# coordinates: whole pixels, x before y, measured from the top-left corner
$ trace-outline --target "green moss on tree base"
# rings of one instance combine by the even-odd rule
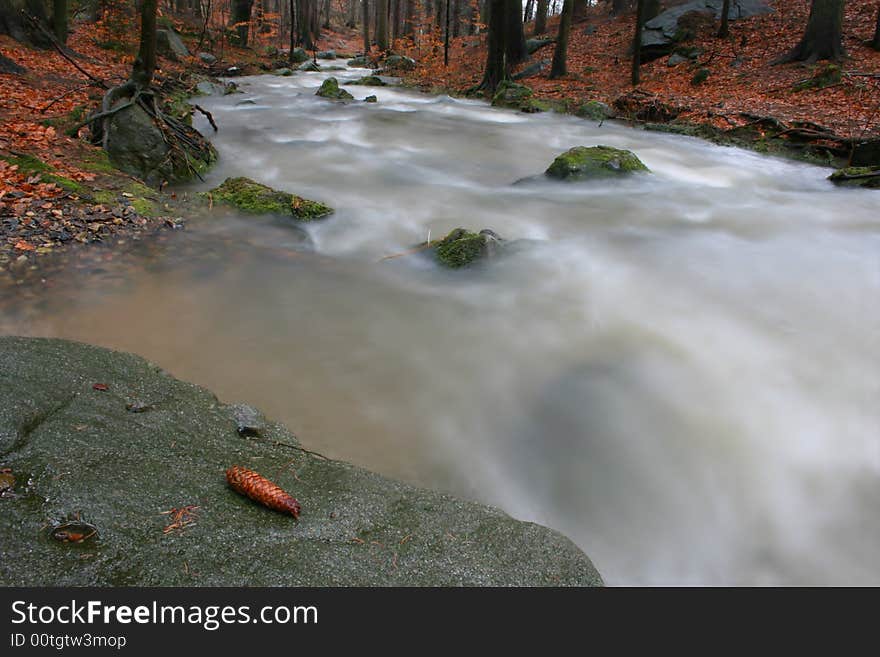
[[[274,214],[290,216],[301,221],[310,221],[324,217],[332,213],[333,209],[319,202],[313,201],[285,192],[277,190],[244,177],[226,178],[223,184],[209,192],[214,200],[234,207],[249,214]]]
[[[592,147],[575,147],[557,157],[545,172],[546,176],[557,179],[573,181],[622,175],[638,172],[649,172],[648,168],[642,163],[636,155],[629,151],[601,145]]]

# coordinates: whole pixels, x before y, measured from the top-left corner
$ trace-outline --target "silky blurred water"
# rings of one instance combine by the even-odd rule
[[[379,103],[336,104],[313,96],[326,73],[239,79],[244,94],[199,99],[221,126],[214,138],[222,159],[199,190],[237,174],[331,204],[336,215],[301,232],[276,219],[230,215],[190,222],[186,231],[166,234],[92,268],[71,268],[67,283],[39,291],[40,303],[25,303],[23,288],[7,289],[1,332],[66,337],[137,352],[182,378],[210,387],[224,400],[250,402],[286,424],[310,447],[390,475],[500,506],[512,515],[558,528],[588,552],[610,584],[880,584],[880,192],[835,189],[825,180],[829,170],[676,137],[549,114],[531,115],[495,110],[479,102],[424,95],[395,88],[348,87],[358,100],[375,93]],[[557,154],[573,146],[600,144],[633,149],[654,174],[586,185],[510,184],[543,171]],[[476,270],[448,272],[419,256],[382,259],[456,227],[489,228],[520,244],[508,254]],[[334,73],[343,80],[366,73],[350,70]]]

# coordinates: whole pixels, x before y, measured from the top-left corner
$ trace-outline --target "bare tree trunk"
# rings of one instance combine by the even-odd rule
[[[535,0],[526,0],[523,18],[524,23],[531,21],[534,12],[535,4]]]
[[[631,0],[612,0],[611,15],[614,16],[618,16],[626,12],[626,11],[631,5]]]
[[[488,38],[487,59],[483,78],[480,88],[492,94],[501,82],[508,77],[509,69],[506,58],[506,47],[507,23],[505,13],[508,0],[486,0],[486,10],[488,14]]]
[[[366,55],[370,50],[369,25],[369,13],[370,15],[369,6],[369,0],[362,0],[362,20],[363,36],[364,54]]]
[[[150,86],[156,66],[157,40],[156,36],[157,28],[157,0],[141,0],[141,29],[139,51],[132,68],[131,81],[140,89],[145,89]]]
[[[376,5],[376,43],[380,51],[387,51],[389,48],[388,23],[388,0],[377,0]]]
[[[461,11],[464,0],[453,0],[454,4],[452,23],[452,36],[457,38],[460,34],[461,18]]]
[[[644,16],[646,0],[637,0],[637,12],[635,24],[635,33],[633,43],[632,72],[632,85],[637,87],[640,82],[641,48],[642,48],[642,29],[644,21]]]
[[[842,27],[844,8],[844,0],[812,0],[811,9],[805,33],[798,45],[790,52],[775,63],[782,63],[793,61],[801,61],[814,62],[818,60],[838,60],[845,56],[842,39]]]
[[[505,46],[507,61],[507,65],[511,67],[521,62],[526,58],[528,54],[526,49],[522,18],[522,7],[521,0],[505,0],[505,8],[504,12],[507,32]]]
[[[53,31],[57,40],[62,44],[66,44],[68,33],[68,0],[53,0]]]
[[[232,0],[231,5],[231,17],[230,21],[236,33],[238,45],[245,47],[248,43],[248,33],[252,7],[255,0]]]
[[[873,38],[870,45],[874,50],[880,51],[880,6],[878,6],[878,10],[875,30]]]
[[[730,0],[724,0],[723,2],[721,14],[721,21],[719,31],[717,36],[720,38],[725,38],[729,36],[729,22],[730,4]]]
[[[572,18],[574,11],[574,0],[564,0],[563,11],[560,19],[558,35],[553,58],[550,75],[551,79],[560,77],[566,75],[567,71],[567,51],[571,26]]]
[[[535,22],[534,34],[538,35],[546,33],[547,29],[547,21],[549,6],[549,0],[537,0],[537,6]]]

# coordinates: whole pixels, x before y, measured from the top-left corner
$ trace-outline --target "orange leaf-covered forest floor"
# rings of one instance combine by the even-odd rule
[[[793,48],[802,36],[811,4],[805,0],[769,0],[773,13],[730,23],[730,38],[717,39],[717,25],[704,26],[696,39],[681,45],[698,47],[702,52],[696,60],[670,67],[666,56],[642,65],[640,90],[654,95],[660,100],[686,109],[678,119],[711,124],[724,129],[747,122],[740,113],[820,124],[841,137],[861,137],[880,134],[880,54],[864,43],[872,37],[878,8],[875,0],[847,0],[844,24],[844,44],[849,58],[840,63],[844,75],[840,83],[821,89],[796,90],[794,85],[811,77],[824,64],[793,63],[774,66],[773,62]],[[586,10],[584,17],[573,22],[568,55],[568,75],[558,80],[549,79],[549,65],[542,74],[523,80],[540,98],[578,101],[598,100],[609,104],[632,89],[630,48],[633,40],[633,13],[611,18],[605,5]],[[422,64],[411,78],[423,88],[445,87],[462,92],[480,83],[485,59],[485,36],[456,38],[451,46],[449,68],[443,66],[442,47],[413,54]],[[553,43],[537,51],[520,69],[534,62],[553,58]],[[694,74],[699,68],[709,69],[709,78],[700,85],[691,84]],[[550,19],[547,36],[556,37],[558,19]],[[526,24],[526,37],[532,37],[533,24]]]
[[[73,22],[68,43],[77,67],[55,50],[35,50],[0,35],[0,53],[26,71],[0,74],[0,274],[30,265],[34,257],[69,244],[111,241],[129,234],[177,224],[176,216],[185,212],[174,196],[150,189],[112,167],[101,150],[87,142],[87,128],[75,129],[98,104],[105,90],[88,76],[112,87],[128,77],[139,34],[126,22],[91,24]],[[669,67],[667,56],[644,64],[639,92],[682,110],[677,119],[725,130],[750,122],[756,115],[819,125],[842,138],[861,140],[880,136],[880,53],[865,45],[873,33],[877,9],[876,0],[847,0],[843,39],[849,57],[840,63],[843,78],[827,88],[796,90],[797,83],[810,78],[823,64],[772,64],[794,46],[802,35],[809,9],[808,0],[769,0],[775,13],[731,23],[729,39],[715,37],[716,26],[707,25],[691,43],[702,51],[696,60]],[[589,9],[572,24],[567,76],[551,81],[546,71],[524,81],[539,98],[580,104],[591,99],[609,103],[631,91],[629,50],[633,34],[633,14],[611,18],[605,5]],[[486,34],[452,39],[449,67],[443,64],[443,47],[436,35],[426,34],[415,43],[400,39],[394,48],[417,59],[417,69],[407,75],[406,83],[425,89],[464,93],[481,82],[486,53]],[[280,57],[266,53],[266,46],[283,47],[283,34],[260,34],[251,48],[239,49],[218,41],[201,45],[218,57],[218,63],[208,66],[193,56],[178,62],[160,58],[156,79],[163,89],[184,93],[198,80],[222,74],[230,66],[237,66],[242,74],[273,68]],[[343,56],[363,51],[360,31],[342,28],[324,32],[317,49],[335,49]],[[174,20],[194,56],[199,48],[201,26]],[[520,69],[553,56],[553,44],[537,51]],[[698,86],[691,83],[696,69],[708,69],[708,79]],[[551,18],[547,36],[555,36],[558,21]],[[533,24],[526,25],[526,35],[532,37]]]

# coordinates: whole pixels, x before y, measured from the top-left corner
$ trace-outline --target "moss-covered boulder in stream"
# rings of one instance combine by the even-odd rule
[[[456,269],[470,265],[480,259],[494,255],[499,245],[504,241],[493,231],[485,228],[478,233],[470,232],[463,228],[455,228],[443,238],[432,243],[437,261],[444,266]]]
[[[332,77],[325,79],[315,95],[325,98],[336,100],[353,100],[353,96],[348,91],[339,88],[337,78]]]
[[[4,475],[0,500],[0,586],[266,586],[405,585],[600,585],[602,580],[587,556],[565,537],[550,529],[515,520],[499,510],[415,487],[309,452],[285,428],[249,411],[243,433],[241,408],[221,403],[210,391],[178,380],[137,356],[61,340],[0,337],[0,467]],[[299,521],[261,506],[229,489],[223,472],[235,464],[263,473],[297,498],[302,508]],[[167,512],[189,508],[189,514],[177,517]]]
[[[368,75],[352,81],[344,83],[350,85],[377,86],[387,86],[387,84],[381,77],[374,75]]]
[[[333,209],[319,202],[305,199],[296,195],[274,189],[245,177],[228,178],[219,186],[208,192],[214,201],[228,205],[250,214],[273,214],[290,216],[301,221],[309,221],[322,218],[332,213]]]
[[[871,189],[880,189],[880,166],[873,167],[848,167],[840,169],[831,174],[828,179],[832,182],[839,186],[860,187]]]
[[[505,80],[497,88],[492,100],[491,104],[496,107],[502,107],[516,109],[521,109],[529,106],[533,93],[530,87]]]
[[[581,146],[573,148],[558,156],[545,172],[546,176],[555,179],[570,181],[590,180],[598,178],[618,176],[638,172],[649,172],[648,168],[630,151],[601,145],[590,147]]]

